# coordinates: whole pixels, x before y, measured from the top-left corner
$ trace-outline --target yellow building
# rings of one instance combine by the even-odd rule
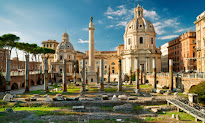
[[[197,19],[194,23],[196,26],[196,42],[197,58],[197,72],[205,72],[205,11],[202,13],[198,16],[197,15]]]

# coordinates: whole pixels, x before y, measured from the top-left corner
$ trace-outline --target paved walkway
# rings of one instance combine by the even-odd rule
[[[30,91],[41,90],[45,89],[44,88],[44,85],[35,85],[37,86],[32,86],[30,87]],[[17,90],[13,90],[12,89],[11,94],[20,94],[24,93],[25,89],[26,88],[22,88]],[[0,94],[5,94],[5,92],[0,92]],[[50,88],[54,88],[55,87],[49,86],[49,90]]]

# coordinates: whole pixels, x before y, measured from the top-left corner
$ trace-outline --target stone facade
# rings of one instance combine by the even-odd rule
[[[129,22],[125,29],[124,38],[124,49],[121,54],[122,56],[122,74],[127,75],[131,74],[130,73],[130,69],[131,69],[133,73],[136,69],[136,58],[140,59],[139,60],[139,64],[143,66],[143,70],[147,72],[152,72],[152,59],[155,58],[158,67],[157,68],[157,72],[160,72],[161,70],[161,53],[160,49],[156,48],[156,35],[154,27],[150,21],[145,19],[143,16],[143,9],[138,3],[138,5],[134,10],[134,19]]]
[[[168,43],[166,43],[164,44],[160,47],[161,53],[162,51],[161,58],[161,66],[162,70],[161,68],[162,72],[168,72],[169,71],[168,64]]]
[[[197,71],[200,72],[205,72],[205,56],[204,58],[205,54],[205,11],[202,13],[198,16],[197,16],[196,20],[197,19],[194,23],[196,26],[196,42],[197,46],[196,44],[197,56]]]

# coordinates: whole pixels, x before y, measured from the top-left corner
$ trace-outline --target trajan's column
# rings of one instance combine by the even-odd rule
[[[92,84],[92,82],[95,82],[96,84],[97,80],[97,75],[95,71],[95,61],[94,46],[94,31],[95,29],[93,21],[93,17],[91,17],[91,22],[90,20],[88,31],[89,29],[89,68],[87,74],[87,79],[89,84]]]

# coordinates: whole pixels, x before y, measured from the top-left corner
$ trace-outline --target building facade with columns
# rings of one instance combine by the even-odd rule
[[[66,59],[66,73],[72,75],[74,72],[74,64],[76,64],[76,54],[80,52],[76,51],[75,51],[73,46],[70,42],[69,39],[69,35],[65,32],[62,36],[62,42],[60,42],[60,43],[54,40],[43,41],[42,43],[42,47],[50,48],[55,50],[55,54],[45,54],[48,55],[48,67],[50,72],[51,70],[51,64],[53,68],[53,72],[60,73],[60,75],[63,71],[63,60]],[[45,59],[45,55],[42,55],[42,59]],[[42,66],[44,65],[43,63]]]
[[[160,72],[161,70],[161,52],[159,48],[156,48],[156,35],[154,27],[152,23],[148,20],[143,17],[143,9],[138,3],[138,5],[134,10],[134,19],[129,22],[125,29],[124,38],[124,49],[121,54],[122,56],[122,74],[125,75],[129,75],[131,69],[133,73],[136,69],[136,58],[140,59],[139,60],[139,64],[142,65],[143,69],[147,72],[152,72],[153,63],[153,59],[156,59],[157,66],[157,70],[155,71]]]
[[[196,43],[197,59],[197,72],[205,72],[205,11],[198,16],[197,17],[195,22],[194,23],[196,26]]]

